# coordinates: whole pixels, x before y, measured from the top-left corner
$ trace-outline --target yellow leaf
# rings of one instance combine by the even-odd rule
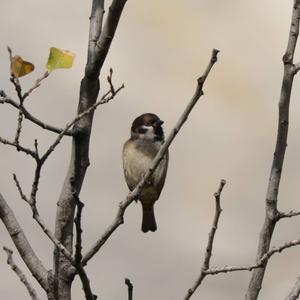
[[[13,56],[11,60],[11,65],[10,67],[11,75],[17,78],[20,77],[24,76],[30,73],[34,70],[34,66],[32,63],[25,61],[20,57],[22,56],[15,55],[17,56]]]
[[[67,50],[63,50],[53,47],[51,47],[46,67],[49,71],[50,72],[56,69],[63,68],[71,68],[75,57],[75,54]]]

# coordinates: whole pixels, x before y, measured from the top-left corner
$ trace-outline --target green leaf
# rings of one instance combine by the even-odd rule
[[[62,50],[58,48],[52,47],[51,46],[46,68],[47,66],[48,71],[50,72],[56,69],[63,68],[70,68],[72,67],[75,56],[75,54],[67,50]]]

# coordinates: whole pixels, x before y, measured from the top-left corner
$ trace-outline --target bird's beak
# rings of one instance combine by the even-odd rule
[[[162,125],[164,122],[165,121],[159,120],[155,122],[154,127],[158,127]]]

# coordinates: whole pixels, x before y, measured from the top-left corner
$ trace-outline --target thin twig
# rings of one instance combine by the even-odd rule
[[[125,284],[127,285],[128,289],[128,300],[132,300],[133,298],[133,285],[129,279],[127,278],[125,278]]]
[[[278,218],[281,219],[286,218],[290,218],[295,216],[299,216],[300,214],[300,212],[298,211],[290,210],[292,211],[290,211],[286,213],[282,212],[278,212]]]
[[[292,290],[289,294],[285,299],[286,300],[294,300],[298,299],[298,298],[300,295],[300,277],[298,277],[296,282],[295,285],[294,285]]]
[[[194,293],[200,285],[207,274],[207,270],[209,270],[210,265],[210,261],[212,254],[214,239],[215,235],[218,225],[219,218],[222,211],[220,204],[220,198],[224,185],[225,187],[226,181],[222,179],[219,186],[218,191],[214,194],[216,207],[215,208],[215,214],[212,226],[210,231],[207,245],[203,264],[201,268],[201,271],[199,276],[192,287],[189,289],[185,297],[184,296],[184,300],[190,299],[190,298]]]
[[[39,160],[39,154],[38,145],[38,141],[36,138],[34,141],[34,146],[37,159]]]
[[[37,79],[34,85],[26,92],[24,94],[22,98],[23,98],[23,101],[37,88],[40,86],[42,81],[47,78],[50,74],[50,72],[46,71],[41,77]]]
[[[239,271],[251,271],[254,269],[258,269],[263,267],[266,261],[267,261],[275,254],[280,253],[284,250],[292,247],[300,245],[300,239],[295,240],[287,242],[282,245],[277,247],[273,247],[271,250],[266,253],[254,264],[246,266],[226,266],[219,268],[212,268],[205,270],[205,274],[208,275],[216,275],[216,274],[232,272]]]
[[[125,87],[123,83],[119,88],[114,91],[114,93],[110,90],[103,95],[99,101],[98,101],[88,109],[75,117],[70,123],[66,125],[64,129],[60,132],[56,139],[41,158],[41,162],[43,163],[49,156],[60,142],[68,130],[81,119],[85,116],[91,113],[95,110],[96,110],[98,106],[108,103],[111,100]]]
[[[40,216],[37,208],[35,199],[30,198],[30,199],[27,198],[24,193],[21,187],[19,180],[18,180],[16,175],[14,174],[13,178],[17,187],[18,190],[21,198],[29,204],[33,213],[33,217],[45,233],[53,243],[63,254],[71,262],[74,267],[75,265],[75,261],[72,256],[72,255],[62,244],[54,235],[51,231],[45,224],[41,217]]]
[[[7,96],[3,90],[0,90],[0,104],[5,104],[5,103],[10,105],[22,112],[25,118],[29,120],[33,123],[42,128],[49,131],[57,133],[61,133],[63,130],[63,129],[55,127],[51,125],[45,123],[40,120],[29,113],[23,105],[22,106],[13,100],[8,96]],[[71,131],[67,131],[66,130],[65,135],[71,136],[72,134],[72,132]]]
[[[112,81],[113,70],[114,69],[110,68],[110,73],[108,77],[107,76],[107,80],[110,86],[110,90],[112,91],[112,95],[113,93],[114,95],[115,91]]]
[[[17,144],[14,142],[12,142],[3,138],[0,137],[0,143],[14,147],[18,150],[16,151],[20,151],[26,154],[31,156],[35,159],[36,159],[36,155],[35,151],[32,150],[28,148],[24,147],[19,144]]]
[[[85,295],[87,300],[94,300],[98,297],[92,293],[88,277],[86,273],[80,260],[81,258],[81,248],[79,252],[76,244],[76,253],[75,260],[72,255],[56,237],[46,225],[42,218],[40,216],[37,208],[35,199],[29,199],[25,196],[23,192],[20,184],[15,174],[14,175],[14,180],[15,182],[21,197],[24,200],[29,204],[31,208],[33,213],[33,217],[45,233],[53,243],[59,250],[70,262],[75,268],[82,282]],[[80,248],[81,246],[81,234],[80,236]],[[77,243],[78,241],[79,237],[77,235]],[[81,210],[80,213],[81,215]]]
[[[197,81],[197,85],[196,90],[192,98],[173,129],[162,146],[150,165],[149,169],[141,180],[137,185],[133,191],[129,193],[124,201],[119,204],[119,208],[116,216],[113,222],[106,230],[91,248],[84,256],[82,262],[84,266],[99,250],[111,235],[120,225],[124,223],[124,214],[127,207],[136,199],[137,199],[144,186],[149,179],[150,178],[164,156],[169,147],[179,131],[187,119],[194,106],[198,100],[203,94],[202,88],[205,81],[209,73],[213,66],[217,61],[217,55],[219,51],[214,49],[209,63],[203,75]]]
[[[21,270],[15,263],[13,259],[13,251],[10,249],[4,246],[3,249],[7,254],[7,264],[9,264],[12,269],[16,274],[19,278],[20,280],[25,286],[32,300],[39,300],[35,290],[28,281],[25,275]]]

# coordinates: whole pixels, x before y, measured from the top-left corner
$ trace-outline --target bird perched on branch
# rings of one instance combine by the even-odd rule
[[[136,118],[133,122],[131,128],[131,138],[124,144],[122,157],[123,161],[123,166],[125,178],[128,186],[131,191],[133,190],[142,178],[149,168],[151,162],[154,158],[164,142],[164,134],[162,126],[163,122],[157,115],[150,113],[146,113]],[[168,152],[167,152],[152,175],[150,179],[146,184],[140,194],[139,199],[142,205],[143,211],[142,227],[141,228],[143,232],[156,231],[157,227],[154,214],[154,204],[158,199],[164,184],[168,165]]]

